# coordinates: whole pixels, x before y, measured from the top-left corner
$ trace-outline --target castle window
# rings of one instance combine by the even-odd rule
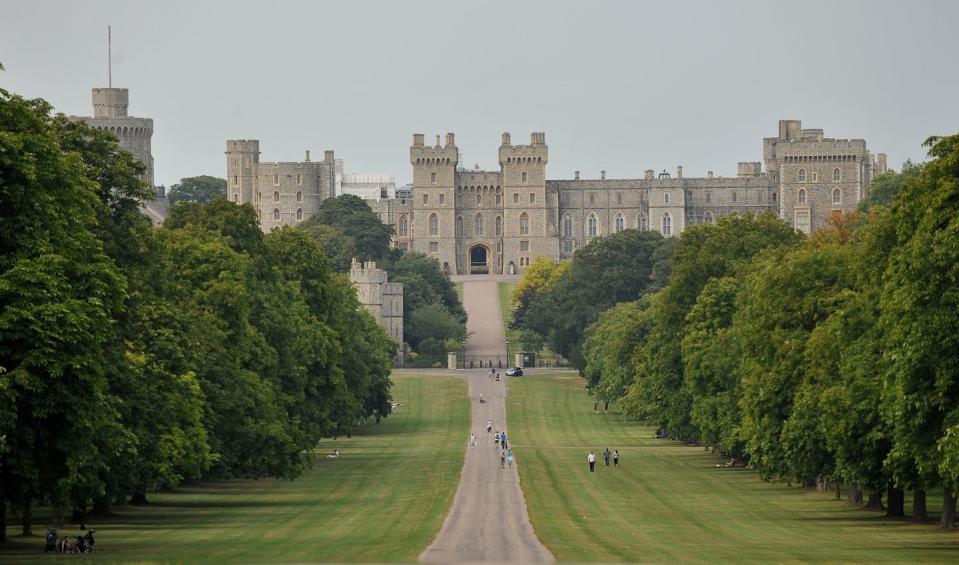
[[[275,202],[279,202],[280,200],[280,195],[278,191],[275,191],[273,194],[273,201]]]
[[[638,216],[637,221],[637,226],[640,231],[648,231],[649,228],[648,221],[646,214],[641,212]]]
[[[232,160],[232,166],[235,167],[237,166],[237,161],[236,157],[233,157]]]
[[[672,221],[670,213],[667,211],[663,213],[661,221],[662,235],[668,236],[672,235]]]
[[[495,196],[495,201],[496,205],[500,205],[501,203],[501,195],[497,193]]]
[[[302,208],[298,208],[296,212],[296,219],[298,220],[302,220],[303,218],[303,213]]]
[[[495,219],[495,235],[497,236],[501,236],[502,234],[502,219],[499,215]]]
[[[593,237],[598,235],[598,221],[596,215],[591,213],[587,219],[587,236]]]
[[[774,204],[777,200],[777,194],[778,193],[774,192],[772,194],[772,202],[774,202]]]
[[[298,185],[302,185],[302,174],[297,174],[296,179],[296,181]]]
[[[234,176],[233,179],[233,184],[234,186],[238,186],[239,184],[238,180],[238,176]]]
[[[299,190],[296,194],[296,201],[299,203],[303,201],[302,192],[300,191]]]
[[[798,202],[801,203],[805,203],[806,201],[806,193],[805,189],[800,189],[798,193]]]
[[[520,215],[520,235],[529,235],[529,217],[525,212]]]
[[[400,217],[399,222],[399,237],[408,237],[408,219],[405,215]]]
[[[812,182],[817,182],[818,180],[818,173],[816,172],[812,172]]]
[[[800,169],[798,175],[798,181],[801,182],[805,182],[806,180],[806,173],[805,169]]]
[[[438,251],[438,242],[433,241],[429,243],[429,251],[432,253],[437,253]]]
[[[273,177],[273,185],[275,186],[279,186],[279,176],[278,174],[274,174]]]
[[[520,251],[523,252],[528,252],[529,250],[529,241],[527,240],[521,240],[520,243]]]
[[[442,205],[445,203],[445,194],[440,193],[438,197],[439,199],[439,204]]]
[[[260,202],[262,197],[261,193],[257,192],[255,195],[255,202],[258,203]]]
[[[461,237],[463,234],[463,219],[461,216],[457,216],[456,221],[455,228],[456,232],[456,236]]]
[[[711,201],[711,192],[706,192],[705,195],[705,201],[706,203],[710,203]]]
[[[280,220],[280,212],[278,209],[274,209],[273,214],[273,219],[276,221]]]
[[[737,193],[734,191],[733,190],[731,198],[733,203],[737,202]]]
[[[711,211],[706,211],[705,215],[704,216],[704,223],[709,224],[714,224],[715,220]]]
[[[764,203],[764,193],[761,191],[759,191],[758,194],[758,200],[760,204]]]
[[[482,214],[477,214],[474,220],[474,237],[480,237],[484,235],[484,222]]]
[[[569,214],[565,214],[563,218],[562,229],[563,237],[572,237],[573,233],[573,223],[572,218]]]
[[[617,203],[618,205],[622,205],[623,201],[623,194],[621,193],[617,193],[616,195]]]
[[[590,193],[589,196],[589,203],[590,205],[594,205],[595,203],[595,193]]]
[[[808,210],[797,210],[795,213],[795,228],[800,231],[807,234],[810,232],[810,218]]]
[[[531,193],[533,192],[529,193],[529,202],[530,204],[534,204],[535,202],[535,193]]]
[[[423,194],[423,196],[422,201],[424,206],[428,205],[429,197],[429,195],[427,194]]]
[[[460,194],[456,194],[455,199],[457,205],[463,204],[462,203],[462,195]]]
[[[435,213],[430,215],[429,220],[429,236],[437,236],[439,231],[438,226],[438,218]]]
[[[519,197],[519,193],[513,193],[513,200],[514,204],[518,204]]]
[[[669,204],[670,202],[670,194],[669,192],[665,192],[664,195],[664,204]]]
[[[625,229],[625,219],[622,214],[618,214],[615,219],[615,231],[617,232],[621,231]]]
[[[522,183],[526,184],[528,181],[528,173],[525,171],[523,171],[522,174]]]
[[[436,184],[436,176],[437,176],[435,172],[431,172],[430,175],[430,180],[431,184]]]
[[[841,191],[837,188],[833,190],[832,196],[832,200],[834,205],[839,205],[841,202]]]
[[[566,240],[562,241],[562,251],[565,253],[571,253],[573,250],[573,241],[571,240]]]
[[[477,194],[476,199],[476,206],[478,207],[481,205],[482,201],[482,196],[481,194]]]
[[[388,191],[386,187],[381,187],[380,192],[380,199],[387,199],[388,197]]]
[[[840,170],[839,168],[835,168],[833,172],[833,181],[838,183],[841,179],[841,175]]]
[[[259,221],[261,218],[261,210],[257,209],[256,212],[256,216]]]

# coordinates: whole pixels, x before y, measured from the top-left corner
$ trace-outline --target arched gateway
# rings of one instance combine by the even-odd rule
[[[490,264],[489,264],[491,253],[488,247],[484,245],[476,245],[470,248],[469,253],[470,266],[469,273],[472,274],[490,274]]]

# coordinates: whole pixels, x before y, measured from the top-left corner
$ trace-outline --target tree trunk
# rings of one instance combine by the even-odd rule
[[[6,500],[0,496],[0,542],[6,542]]]
[[[145,489],[137,489],[132,495],[129,502],[132,505],[144,505],[148,504],[146,496]]]
[[[862,492],[858,484],[854,482],[850,483],[848,491],[848,504],[852,505],[861,504],[863,500],[862,496]]]
[[[25,502],[22,514],[22,535],[27,536],[32,536],[32,503],[28,498]]]
[[[835,499],[837,500],[841,500],[841,484],[837,481],[835,484]]]
[[[904,516],[904,493],[903,489],[894,486],[893,483],[889,483],[887,490],[887,508],[886,517],[899,517]]]
[[[92,514],[99,516],[106,516],[110,514],[110,504],[108,496],[102,496],[94,499],[94,504]]]
[[[875,491],[870,491],[869,495],[868,500],[865,506],[866,509],[880,510],[884,509],[882,505],[882,492],[878,490],[873,490]]]
[[[925,522],[928,518],[927,514],[926,491],[921,488],[915,488],[913,492],[912,518],[912,522],[916,523]]]
[[[956,528],[956,495],[955,491],[947,487],[944,490],[943,508],[940,523],[940,527],[946,529]]]

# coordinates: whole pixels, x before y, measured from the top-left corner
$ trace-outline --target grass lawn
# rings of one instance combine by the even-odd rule
[[[913,525],[906,520],[888,520],[878,513],[859,510],[833,499],[832,495],[761,481],[755,473],[742,468],[715,467],[723,461],[697,448],[652,438],[652,429],[623,419],[619,414],[592,414],[592,402],[584,390],[584,381],[572,373],[512,378],[508,402],[509,430],[532,523],[539,538],[560,561],[705,562],[956,562],[959,557],[959,532],[939,530],[934,524]],[[601,451],[607,447],[621,451],[620,468],[604,468]],[[597,455],[597,472],[589,474],[585,456],[591,448]],[[930,515],[937,518],[942,500],[929,497]]]
[[[395,561],[412,562],[435,537],[452,502],[462,468],[469,416],[465,381],[452,377],[394,375],[393,399],[402,405],[380,425],[362,426],[352,438],[323,442],[313,468],[296,480],[241,480],[197,485],[150,497],[151,505],[142,508],[124,507],[109,519],[92,519],[87,523],[98,531],[96,561],[145,562],[294,562]],[[18,538],[19,524],[7,528],[12,543],[0,544],[0,562],[39,562],[57,558],[41,554],[47,518],[39,515],[34,538]],[[335,461],[324,455],[337,448],[343,456]],[[60,556],[74,561],[80,556]]]

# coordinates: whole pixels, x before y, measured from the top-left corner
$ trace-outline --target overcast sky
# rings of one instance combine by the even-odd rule
[[[500,132],[511,131],[513,143],[528,143],[530,131],[544,131],[550,148],[549,178],[570,178],[575,170],[592,179],[604,168],[611,178],[642,177],[642,170],[684,167],[686,176],[735,175],[737,160],[761,161],[761,138],[776,135],[778,119],[794,118],[835,138],[865,138],[871,152],[886,152],[892,165],[925,158],[921,143],[928,135],[957,133],[959,124],[959,1],[693,2],[240,2],[64,2],[0,0],[0,87],[31,97],[43,97],[66,114],[91,115],[91,88],[107,86],[106,26],[113,29],[113,85],[130,89],[130,115],[154,119],[153,149],[157,183],[169,186],[182,177],[203,174],[225,176],[225,139],[259,138],[262,161],[300,161],[306,148],[319,157],[326,148],[345,160],[347,172],[393,173],[401,185],[411,178],[408,153],[412,133],[454,133],[465,165],[496,170]]]

